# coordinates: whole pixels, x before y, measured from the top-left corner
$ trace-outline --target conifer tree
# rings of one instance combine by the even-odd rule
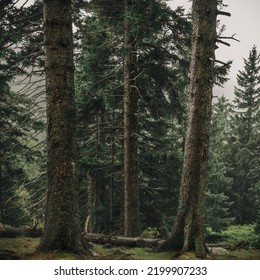
[[[40,148],[35,148],[35,144],[39,141],[37,135],[43,128],[43,123],[37,111],[39,108],[35,103],[35,97],[25,92],[18,91],[17,88],[11,88],[15,76],[26,74],[24,67],[26,58],[24,57],[20,48],[21,41],[28,43],[25,39],[26,29],[28,32],[28,22],[25,18],[26,10],[17,8],[15,4],[18,1],[1,1],[0,6],[0,110],[1,115],[0,126],[1,137],[0,142],[0,215],[1,221],[14,225],[29,223],[31,212],[26,209],[30,201],[23,198],[28,195],[28,191],[25,187],[29,180],[36,180],[33,176],[28,174],[28,166],[39,159]],[[20,19],[19,24],[16,18]],[[21,203],[24,199],[26,203]]]
[[[81,235],[78,204],[77,174],[76,169],[77,164],[76,153],[76,139],[75,134],[76,124],[75,120],[74,71],[73,51],[72,28],[72,12],[71,1],[53,0],[54,1],[44,0],[44,23],[45,45],[45,60],[46,82],[47,106],[47,117],[48,121],[47,132],[47,195],[45,223],[45,231],[38,248],[39,251],[47,252],[56,250],[74,252],[84,252],[88,247],[86,242]]]
[[[238,85],[235,89],[235,98],[233,106],[232,121],[232,132],[230,136],[230,143],[231,147],[230,154],[230,163],[233,170],[229,175],[233,178],[232,193],[232,199],[234,200],[234,204],[232,208],[232,213],[236,218],[236,222],[240,224],[251,223],[256,220],[257,212],[257,195],[259,195],[259,174],[259,161],[260,157],[259,150],[260,140],[259,135],[260,121],[259,123],[260,113],[259,109],[260,105],[260,55],[254,45],[248,56],[248,58],[244,60],[244,69],[239,71],[237,75],[237,81]]]
[[[137,73],[134,77],[136,82],[132,87],[138,91],[138,111],[136,115],[139,128],[138,137],[139,153],[138,158],[139,172],[139,187],[141,192],[142,226],[151,226],[152,221],[156,221],[157,226],[163,224],[168,228],[168,216],[172,216],[174,211],[168,211],[165,207],[161,212],[160,208],[166,198],[169,209],[175,209],[175,204],[169,198],[169,192],[175,195],[179,180],[179,170],[182,157],[178,147],[183,145],[179,135],[172,126],[173,122],[180,127],[184,94],[187,83],[187,70],[188,66],[187,55],[189,43],[190,24],[183,15],[183,10],[171,11],[165,3],[156,0],[152,1],[136,1],[135,5],[126,15],[131,24],[131,32],[135,39],[137,62]],[[123,47],[123,10],[113,21],[113,13],[102,5],[98,5],[99,1],[93,1],[95,5],[90,7],[91,15],[86,17],[84,24],[80,26],[82,41],[80,47],[82,51],[78,58],[77,70],[77,99],[79,110],[80,129],[79,133],[82,156],[80,164],[82,172],[81,179],[82,191],[86,184],[83,180],[88,170],[93,179],[92,182],[96,189],[95,230],[101,230],[107,232],[108,223],[105,224],[104,220],[111,222],[108,216],[108,197],[112,196],[108,192],[113,184],[113,223],[117,220],[115,230],[121,230],[119,223],[119,207],[123,198],[120,189],[123,184],[121,175],[123,163],[122,139],[123,131],[122,126],[123,82],[123,71],[122,62],[127,54]],[[100,153],[96,153],[97,128],[100,128],[99,149]],[[170,134],[175,134],[176,144],[170,141]],[[151,197],[152,193],[161,198],[157,201]],[[159,215],[165,217],[160,220]],[[102,225],[98,226],[102,220]]]
[[[160,250],[165,250],[178,249],[184,252],[191,250],[195,250],[197,256],[201,257],[205,257],[206,253],[203,224],[204,208],[205,182],[209,142],[209,136],[212,92],[214,73],[213,75],[215,57],[214,53],[216,38],[216,29],[217,1],[193,0],[192,12],[193,16],[192,48],[190,69],[191,75],[189,89],[188,115],[185,144],[183,168],[178,210],[173,230],[167,240],[160,246]]]
[[[231,224],[233,220],[230,209],[232,206],[232,202],[229,197],[231,189],[232,180],[229,176],[231,168],[228,161],[228,156],[230,148],[228,141],[231,132],[230,117],[230,113],[231,105],[227,99],[222,95],[213,105],[211,131],[209,154],[209,161],[206,192],[206,226],[211,228],[214,231],[221,231]]]

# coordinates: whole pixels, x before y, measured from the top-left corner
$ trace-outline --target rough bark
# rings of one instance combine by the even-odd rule
[[[45,229],[38,250],[43,252],[58,250],[74,252],[81,252],[87,249],[87,245],[81,234],[79,222],[76,181],[75,117],[74,86],[74,73],[71,12],[71,0],[44,0],[44,26],[45,58],[46,84],[47,106],[47,198],[45,220]]]
[[[193,15],[192,52],[191,54],[190,79],[188,109],[188,117],[185,144],[184,160],[178,210],[173,230],[167,240],[160,246],[159,250],[180,250],[183,252],[190,250],[195,250],[197,257],[205,257],[206,251],[203,228],[204,204],[204,190],[206,174],[209,140],[211,109],[213,78],[214,61],[215,57],[214,54],[216,38],[216,30],[217,0],[193,0]]]
[[[0,223],[4,223],[4,203],[3,188],[2,173],[2,167],[0,163]],[[2,159],[2,154],[1,157]],[[1,149],[0,151],[1,153]]]
[[[94,194],[95,196],[94,188],[93,179],[91,175],[90,175],[88,171],[86,176],[87,192],[87,210],[88,212],[85,224],[85,232],[89,233],[93,232],[94,228],[94,217],[95,205],[95,201]]]
[[[131,7],[133,1],[125,0],[125,10],[124,41],[125,56],[124,63],[124,235],[129,237],[138,236],[139,234],[139,197],[138,174],[138,141],[137,110],[137,106],[138,94],[136,86],[136,58],[135,41],[131,33],[129,20],[127,16],[127,13]]]

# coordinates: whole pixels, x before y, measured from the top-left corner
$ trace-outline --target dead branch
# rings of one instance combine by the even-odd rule
[[[231,13],[218,10],[217,13],[217,15],[221,15],[230,17],[231,15]]]
[[[227,63],[222,61],[218,60],[215,59],[215,63],[217,63],[227,66],[225,65],[229,65]]]
[[[230,44],[226,42],[219,39],[217,39],[216,42],[219,43],[223,44],[230,47]]]
[[[236,33],[231,36],[224,37],[222,36],[217,37],[220,39],[229,39],[234,40],[238,42],[239,42],[241,41],[233,37],[237,34]]]

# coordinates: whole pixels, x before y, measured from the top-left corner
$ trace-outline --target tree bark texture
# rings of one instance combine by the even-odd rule
[[[2,167],[0,163],[0,223],[4,223],[5,222],[4,215],[4,200],[3,191],[4,193],[3,186],[2,171]],[[0,155],[1,157],[2,159],[2,155]],[[1,149],[0,151],[1,153]]]
[[[160,246],[159,250],[165,250],[178,249],[184,252],[191,250],[195,250],[197,257],[204,257],[206,254],[206,250],[203,227],[204,207],[204,190],[206,174],[209,143],[213,78],[214,63],[215,57],[214,53],[216,38],[216,30],[217,0],[194,0],[192,8],[193,18],[192,47],[190,71],[189,99],[188,104],[188,115],[185,145],[183,169],[178,209],[174,227],[168,239]]]
[[[75,130],[76,126],[75,121],[74,80],[73,46],[72,33],[71,0],[44,0],[44,26],[45,58],[46,84],[47,106],[47,200],[45,220],[45,230],[38,249],[40,251],[51,251],[58,250],[74,252],[80,252],[87,249],[87,244],[81,234],[79,220],[76,181],[76,163]]]
[[[138,174],[138,138],[137,109],[138,94],[136,84],[137,69],[136,68],[136,58],[135,39],[132,34],[128,14],[134,1],[125,0],[125,12],[124,35],[124,48],[125,52],[124,65],[124,235],[128,237],[139,236],[139,197]]]
[[[94,220],[95,202],[95,192],[94,188],[93,179],[91,175],[90,175],[88,171],[86,176],[87,192],[87,216],[85,224],[85,232],[90,233],[92,233],[94,229]]]

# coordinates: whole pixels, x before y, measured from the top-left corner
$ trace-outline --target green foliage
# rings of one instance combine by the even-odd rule
[[[144,1],[137,1],[129,14],[125,15],[130,22],[131,28],[136,40],[138,72],[136,76],[136,84],[140,97],[138,102],[139,142],[140,193],[143,229],[150,226],[162,227],[165,235],[171,225],[169,221],[176,209],[182,159],[183,131],[183,121],[181,117],[184,113],[188,66],[187,51],[189,40],[190,24],[183,16],[183,10],[172,11],[160,1],[149,1],[149,5]],[[82,191],[82,205],[86,205],[85,175],[88,171],[93,179],[93,183],[96,194],[96,209],[106,209],[103,211],[94,211],[97,229],[101,231],[111,229],[111,222],[114,230],[118,231],[120,227],[122,200],[122,170],[123,164],[122,141],[123,130],[122,123],[123,81],[123,67],[122,62],[125,54],[123,47],[123,17],[113,19],[113,14],[108,15],[97,1],[92,1],[91,16],[86,16],[79,26],[78,37],[82,38],[79,48],[80,53],[77,59],[76,90],[76,101],[78,105],[78,135],[81,159],[79,167],[80,171],[80,183]],[[113,221],[109,221],[111,214],[111,199],[113,203],[112,217]],[[107,221],[99,228],[101,219]],[[150,16],[155,17],[150,22]],[[83,217],[87,214],[84,210]]]
[[[230,226],[229,228],[222,232],[221,236],[222,236],[223,240],[229,247],[234,249],[237,248],[251,248],[251,247],[260,249],[259,236],[255,231],[255,225],[251,224],[252,225],[242,225]]]
[[[233,222],[234,218],[231,217],[230,209],[233,203],[230,199],[229,195],[232,183],[232,178],[227,175],[230,170],[227,158],[228,157],[229,147],[228,141],[231,129],[229,120],[230,108],[230,103],[224,97],[220,97],[213,106],[211,133],[210,147],[209,152],[210,154],[208,166],[207,188],[206,195],[206,226],[209,226],[214,231],[220,231],[228,227]]]
[[[145,229],[142,234],[141,237],[145,238],[149,238],[154,239],[159,238],[161,235],[159,230],[158,229],[158,228],[153,227],[149,227]]]
[[[229,160],[229,164],[231,168],[229,175],[233,178],[231,198],[234,202],[232,209],[233,214],[236,218],[236,222],[242,224],[255,222],[257,218],[257,211],[259,202],[257,202],[259,194],[259,184],[260,180],[259,171],[260,160],[259,153],[259,146],[260,140],[259,135],[260,119],[259,115],[260,97],[259,93],[260,81],[260,56],[256,49],[255,45],[250,52],[248,59],[244,59],[244,70],[239,72],[237,76],[238,87],[235,88],[235,99],[232,109],[233,109],[231,122],[232,130],[229,141],[230,149]]]
[[[6,223],[17,226],[23,225],[30,222],[32,213],[28,196],[33,193],[32,188],[28,191],[27,186],[31,187],[33,182],[39,186],[38,173],[37,169],[32,166],[42,155],[42,146],[38,144],[40,131],[44,130],[44,124],[39,117],[38,108],[35,103],[36,97],[24,89],[18,92],[11,90],[9,85],[15,76],[25,74],[25,67],[31,65],[29,62],[33,56],[25,56],[26,43],[29,35],[24,31],[30,29],[29,33],[32,39],[33,35],[32,26],[28,27],[28,21],[24,19],[32,12],[24,8],[18,9],[13,1],[1,1],[0,18],[0,105],[0,116],[1,114],[0,127],[1,136],[0,143],[0,220]],[[31,20],[35,20],[35,14],[32,15]],[[21,41],[23,46],[23,50],[21,50]]]
[[[159,0],[137,0],[130,11],[125,15],[122,1],[117,0],[105,1],[83,1],[79,0],[74,2],[74,16],[77,27],[76,37],[76,92],[79,158],[78,162],[81,205],[81,219],[83,224],[88,214],[86,207],[87,195],[87,173],[91,177],[94,189],[94,232],[120,232],[122,219],[123,143],[123,63],[125,52],[123,45],[123,24],[125,17],[129,21],[137,52],[137,66],[138,72],[135,79],[139,94],[138,106],[139,138],[139,150],[141,218],[145,236],[167,235],[175,218],[183,157],[191,24],[184,15],[184,9],[170,10],[164,2]],[[25,74],[25,68],[33,66],[39,69],[43,66],[41,0],[28,8],[17,9],[11,0],[0,2],[0,123],[1,191],[0,211],[6,222],[16,226],[42,221],[45,198],[45,148],[38,143],[45,135],[37,135],[45,126],[35,114],[39,109],[35,104],[35,98],[26,90],[18,93],[10,89],[9,84],[16,75]],[[234,223],[256,223],[254,227],[256,235],[260,233],[259,184],[259,94],[260,58],[257,49],[253,47],[243,69],[237,74],[238,86],[235,90],[235,100],[233,105],[221,96],[213,105],[211,137],[206,195],[206,227],[216,232],[221,232]],[[231,245],[239,243],[243,237],[251,239],[245,244],[258,244],[250,225],[245,228],[232,228],[235,237],[228,239],[233,234],[230,229],[225,234]],[[215,84],[222,84],[226,81],[231,62],[215,66]]]

